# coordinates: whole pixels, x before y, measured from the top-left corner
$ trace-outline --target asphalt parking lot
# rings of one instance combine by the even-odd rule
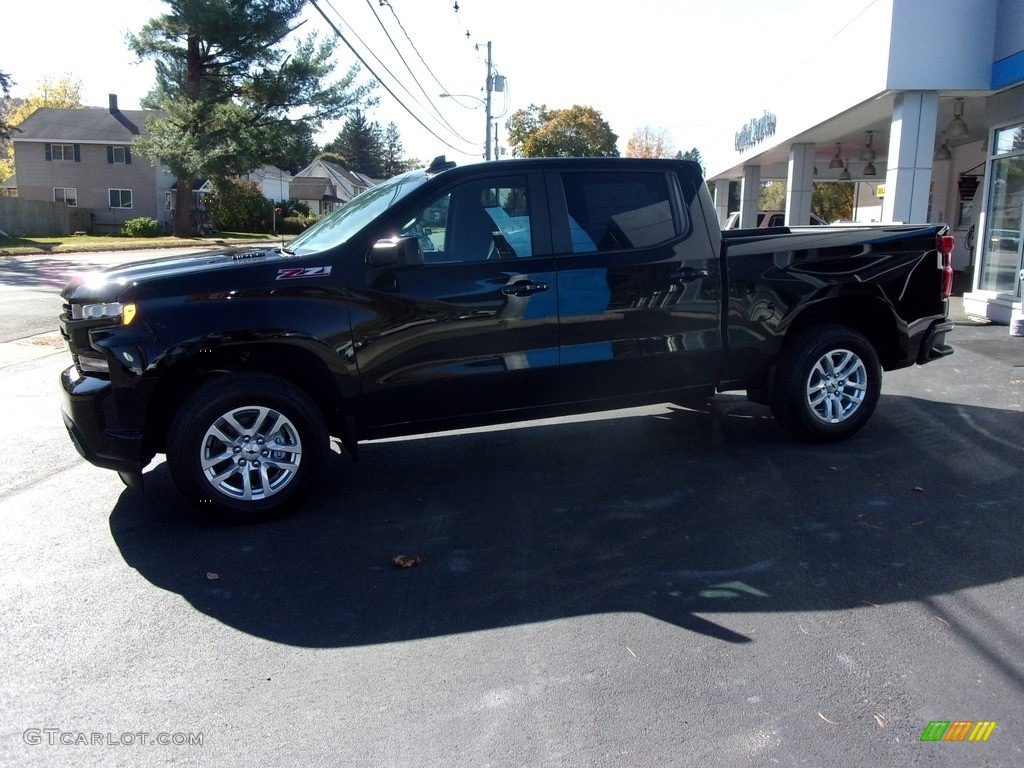
[[[807,446],[789,440],[762,408],[730,394],[699,410],[668,406],[365,444],[356,463],[339,452],[321,489],[290,519],[255,527],[219,526],[182,507],[163,463],[147,471],[145,495],[124,490],[114,475],[82,463],[66,440],[56,409],[56,373],[67,363],[59,353],[3,367],[0,390],[16,445],[0,488],[0,652],[6,661],[0,683],[0,763],[7,765],[353,765],[564,766],[601,765],[1015,766],[1024,763],[1024,558],[1024,338],[958,316],[954,357],[886,376],[880,408],[863,432],[838,446]],[[932,721],[996,722],[986,742],[925,742],[920,739]],[[420,556],[421,565],[399,569],[395,555]]]

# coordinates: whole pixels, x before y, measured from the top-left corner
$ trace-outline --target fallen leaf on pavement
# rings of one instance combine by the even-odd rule
[[[406,555],[396,555],[393,559],[393,563],[400,568],[407,568],[422,565],[425,560],[419,555],[410,556]]]

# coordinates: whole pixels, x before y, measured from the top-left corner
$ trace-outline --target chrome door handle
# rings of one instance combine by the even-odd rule
[[[513,284],[502,287],[502,294],[521,297],[528,296],[549,290],[549,286],[547,283],[520,281]]]

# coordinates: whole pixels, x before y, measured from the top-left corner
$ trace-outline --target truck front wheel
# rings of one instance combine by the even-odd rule
[[[868,340],[861,334],[845,326],[822,325],[804,329],[788,340],[779,358],[771,400],[771,408],[776,419],[788,430],[801,439],[823,442],[843,439],[857,432],[869,419],[877,404],[881,388],[881,368],[877,354]]]
[[[328,452],[329,439],[322,415],[310,398],[287,381],[265,374],[234,373],[223,375],[199,387],[187,399],[172,422],[168,437],[167,459],[173,479],[182,495],[201,509],[238,521],[257,521],[279,516],[316,475]]]

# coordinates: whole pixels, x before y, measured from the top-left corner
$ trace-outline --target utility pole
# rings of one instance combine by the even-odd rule
[[[485,152],[485,160],[489,162],[492,158],[491,151],[491,116],[492,106],[491,95],[493,86],[492,67],[492,44],[490,40],[487,43],[487,67],[485,87],[485,109],[486,113]]]

